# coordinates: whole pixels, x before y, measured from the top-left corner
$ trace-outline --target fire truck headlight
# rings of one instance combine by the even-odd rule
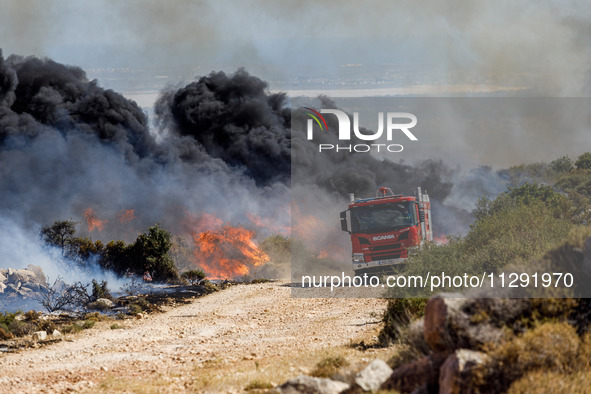
[[[353,253],[352,257],[353,261],[353,262],[357,263],[361,262],[365,262],[363,253]]]

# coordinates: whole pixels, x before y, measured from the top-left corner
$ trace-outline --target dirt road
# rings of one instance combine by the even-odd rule
[[[363,340],[369,340],[376,335],[380,327],[380,316],[385,308],[385,301],[377,299],[299,299],[290,297],[290,287],[278,282],[253,285],[240,285],[197,299],[193,303],[138,320],[126,320],[121,323],[126,329],[109,329],[113,321],[97,323],[94,328],[66,336],[64,341],[39,349],[25,350],[19,353],[0,355],[0,392],[66,392],[71,390],[94,392],[176,392],[184,390],[192,392],[242,392],[246,386],[275,385],[290,377],[309,372],[320,359],[333,355],[340,355],[349,360],[352,369],[376,358],[386,359],[393,350],[354,350],[349,344]]]

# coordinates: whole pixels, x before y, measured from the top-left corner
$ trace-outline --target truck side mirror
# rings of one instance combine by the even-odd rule
[[[419,221],[421,222],[425,222],[425,214],[423,206],[423,204],[418,204],[419,212]]]
[[[348,226],[347,219],[347,211],[344,211],[340,213],[341,227],[342,231],[345,231],[350,233]]]

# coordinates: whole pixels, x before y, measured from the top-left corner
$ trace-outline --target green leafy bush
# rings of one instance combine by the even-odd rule
[[[399,298],[388,300],[388,304],[382,318],[384,325],[378,336],[378,340],[384,347],[400,341],[401,335],[412,321],[417,319],[423,316],[427,298]]]
[[[99,282],[93,279],[91,283],[92,291],[91,300],[95,301],[98,299],[102,298],[112,300],[114,299],[109,290],[108,287],[107,281],[102,280],[104,281]]]
[[[463,237],[450,237],[446,245],[428,245],[408,260],[406,275],[424,275],[428,272],[444,272],[448,275],[474,274],[484,272],[495,272],[509,264],[517,262],[525,264],[544,255],[548,251],[560,244],[574,226],[568,215],[570,202],[565,197],[544,186],[526,184],[518,188],[511,188],[492,201],[482,200],[475,212],[476,220],[470,227],[470,231]],[[418,289],[414,294],[409,292],[404,293],[410,296],[420,296],[427,293]],[[388,294],[393,298],[396,294],[391,290]]]
[[[550,166],[553,171],[557,173],[567,173],[574,169],[574,164],[572,160],[567,156],[564,156],[560,158],[555,160],[550,163]]]
[[[77,223],[72,221],[57,221],[52,225],[41,228],[41,238],[47,246],[60,248],[62,260],[69,264],[73,264],[84,269],[94,257],[98,257],[98,261],[101,267],[112,271],[121,276],[130,272],[141,275],[146,271],[150,272],[154,280],[158,282],[174,281],[179,279],[178,272],[169,252],[172,245],[171,234],[157,223],[138,236],[134,243],[127,245],[122,241],[111,241],[105,245],[100,241],[93,242],[90,238],[75,237]],[[93,294],[100,298],[109,298],[109,293],[105,283],[93,283]]]
[[[587,152],[588,153],[584,153],[578,157],[575,163],[575,166],[579,169],[591,169],[591,153]]]

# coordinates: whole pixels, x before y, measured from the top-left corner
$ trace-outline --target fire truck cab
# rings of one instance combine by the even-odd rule
[[[342,230],[350,234],[352,246],[352,266],[356,274],[371,273],[382,273],[394,270],[393,266],[404,263],[412,251],[418,249],[422,244],[433,240],[431,220],[430,200],[426,192],[422,194],[421,187],[417,188],[414,196],[395,195],[390,188],[382,187],[377,190],[375,198],[357,198],[351,193],[351,201],[347,210],[340,213]]]

